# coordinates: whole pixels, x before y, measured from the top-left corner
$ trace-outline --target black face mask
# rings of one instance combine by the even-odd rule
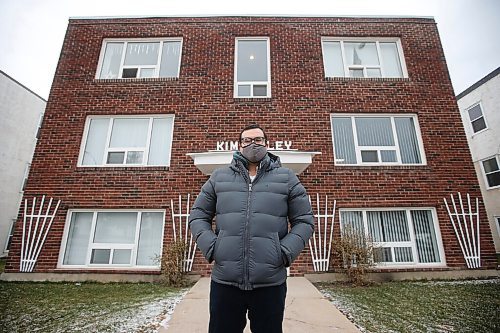
[[[242,155],[248,160],[253,163],[257,163],[261,161],[266,155],[267,154],[267,150],[266,146],[258,145],[254,143],[251,143],[251,144],[247,146],[242,148]]]

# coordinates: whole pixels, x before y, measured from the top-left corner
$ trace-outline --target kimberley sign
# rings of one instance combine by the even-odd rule
[[[239,148],[239,142],[237,141],[217,141],[216,150],[219,151],[229,151],[238,150]],[[292,142],[293,141],[289,141],[285,140],[283,141],[275,141],[272,145],[269,140],[268,142],[267,140],[267,148],[273,150],[291,150]]]

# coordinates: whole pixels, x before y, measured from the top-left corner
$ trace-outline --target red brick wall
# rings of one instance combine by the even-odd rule
[[[137,208],[166,209],[166,242],[171,235],[170,199],[186,193],[197,194],[207,177],[201,174],[186,153],[215,149],[216,140],[233,140],[244,125],[256,122],[264,126],[271,140],[292,140],[294,149],[323,152],[300,177],[309,193],[337,199],[337,208],[408,207],[436,207],[448,266],[455,268],[466,267],[442,198],[458,191],[477,197],[481,196],[451,84],[436,25],[432,19],[315,18],[221,17],[217,18],[171,18],[87,20],[76,19],[70,21],[47,106],[40,139],[37,145],[24,197],[44,194],[63,201],[36,266],[36,272],[51,272],[56,268],[67,210],[74,208]],[[76,168],[86,116],[91,115],[159,114],[175,114],[171,167],[123,168]],[[334,113],[410,113],[418,115],[427,162],[427,166],[334,167],[330,117]],[[94,80],[103,38],[140,38],[145,37],[183,37],[183,47],[179,80],[128,80],[118,81]],[[324,79],[320,40],[322,36],[349,37],[400,37],[410,78],[385,80]],[[244,36],[270,36],[272,97],[265,99],[233,99],[235,37]],[[481,202],[481,251],[483,267],[495,267],[495,253],[484,208]],[[6,271],[18,272],[22,223],[17,223]],[[292,268],[292,275],[313,271],[307,247]],[[194,271],[208,276],[211,268],[197,251]],[[337,214],[335,236],[339,235]]]

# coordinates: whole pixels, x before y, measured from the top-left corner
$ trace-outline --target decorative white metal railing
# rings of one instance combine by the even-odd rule
[[[24,210],[22,236],[20,262],[20,272],[32,272],[49,231],[60,204],[60,200],[58,200],[56,205],[52,212],[51,211],[53,199],[51,197],[44,213],[43,212],[45,201],[45,195],[43,195],[38,209],[38,213],[36,213],[37,198],[33,197],[31,209],[31,213],[28,214],[28,199],[25,199],[24,206]],[[42,218],[43,222],[39,225]],[[37,222],[33,222],[35,218]],[[48,218],[49,220],[47,225]]]
[[[464,203],[460,192],[458,192],[458,202],[455,201],[453,194],[450,194],[451,200],[451,204],[449,205],[445,197],[444,200],[445,204],[457,238],[468,268],[478,268],[481,266],[480,257],[480,244],[479,221],[479,199],[476,197],[475,204],[476,202],[475,212],[472,211],[471,198],[467,192],[467,206],[469,207],[464,208]]]
[[[320,198],[318,192],[316,195],[316,213],[314,216],[317,222],[317,226],[312,236],[309,240],[309,246],[313,263],[313,267],[315,271],[328,271],[329,267],[331,251],[336,206],[336,200],[333,201],[333,206],[330,214],[328,206],[328,196],[326,195],[325,199],[324,214],[321,214],[320,207]],[[314,206],[310,195],[309,199],[313,208]]]
[[[193,242],[193,237],[189,229],[190,201],[190,194],[187,194],[187,199],[185,203],[185,213],[182,212],[182,203],[183,205],[182,195],[179,195],[178,200],[178,209],[176,210],[174,205],[174,201],[175,200],[171,199],[171,208],[172,220],[173,232],[174,240],[179,241],[183,241],[186,245],[183,257],[183,270],[187,272],[191,271],[193,265],[196,247],[196,242]],[[177,223],[178,227],[175,227]],[[178,236],[176,235],[178,230]]]

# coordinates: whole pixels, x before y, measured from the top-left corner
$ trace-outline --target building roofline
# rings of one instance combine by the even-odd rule
[[[0,70],[0,74],[2,74],[23,88],[37,97],[46,103],[47,103],[47,100],[46,100],[36,93],[34,92],[30,89],[21,83],[4,72],[5,71]]]
[[[202,14],[198,15],[143,15],[121,16],[81,16],[69,17],[70,20],[82,20],[105,19],[128,19],[151,18],[208,18],[231,17],[263,17],[270,18],[274,17],[295,18],[369,18],[398,19],[402,18],[405,19],[409,18],[424,19],[434,19],[434,16],[424,16],[402,15],[309,15],[287,14]]]
[[[499,67],[494,70],[478,81],[472,85],[456,96],[457,101],[458,100],[467,95],[474,90],[480,86],[484,84],[490,80],[500,74],[500,67]]]

